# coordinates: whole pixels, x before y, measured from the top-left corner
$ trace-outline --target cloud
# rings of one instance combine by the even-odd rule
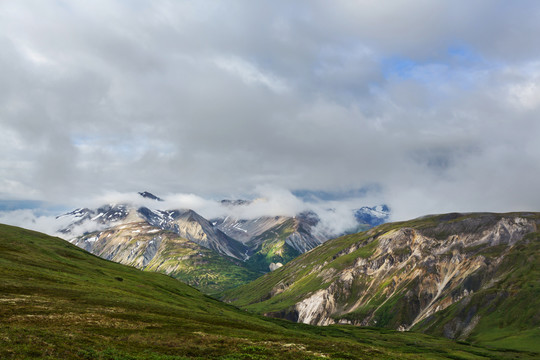
[[[196,194],[178,201],[204,207],[211,213],[219,213],[205,199],[247,196],[263,184],[287,191],[344,192],[376,185],[377,203],[389,203],[398,219],[434,212],[482,209],[493,211],[538,208],[536,180],[540,171],[539,125],[540,51],[534,35],[540,32],[540,4],[536,1],[522,1],[517,5],[502,1],[466,1],[436,2],[423,0],[382,2],[348,1],[272,2],[271,6],[244,0],[228,3],[155,0],[150,2],[102,1],[39,2],[3,2],[0,6],[0,103],[0,198],[43,200],[75,206],[112,192],[135,192],[150,188],[159,194]],[[298,206],[286,195],[278,198],[292,209]]]
[[[323,200],[310,198],[306,201],[294,195],[290,191],[270,185],[258,186],[252,193],[249,201],[243,205],[231,206],[215,199],[204,198],[198,195],[182,193],[176,194],[167,194],[162,201],[158,201],[143,197],[136,193],[109,192],[87,202],[82,206],[94,209],[107,205],[126,204],[135,208],[142,207],[161,210],[190,209],[197,212],[209,220],[222,217],[233,217],[239,219],[252,219],[268,216],[285,216],[294,217],[305,211],[313,211],[320,217],[319,230],[331,236],[337,236],[349,230],[354,229],[357,223],[354,217],[354,210],[366,205],[375,205],[365,192],[336,200]],[[72,227],[69,236],[60,232],[74,221],[72,216],[63,216],[73,209],[67,210],[36,202],[18,201],[5,201],[0,203],[1,208],[6,210],[0,211],[0,223],[23,227],[63,238],[70,239],[88,232],[99,231],[108,226],[89,220]]]
[[[54,216],[42,214],[40,210],[34,209],[19,209],[21,210],[0,211],[0,223],[16,226],[49,234],[55,236],[59,236],[58,230],[67,224],[67,222],[63,222]]]

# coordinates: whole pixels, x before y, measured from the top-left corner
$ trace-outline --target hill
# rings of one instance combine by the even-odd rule
[[[538,230],[540,214],[536,213],[482,214],[450,214],[426,217],[406,222],[384,224],[367,231],[331,240],[293,260],[283,267],[246,285],[226,292],[221,298],[256,313],[315,325],[348,324],[418,331],[479,344],[540,352],[540,346],[537,340],[540,336],[540,234]]]
[[[166,275],[142,271],[102,259],[60,239],[12,226],[0,225],[0,359],[77,359],[128,360],[140,359],[169,360],[214,358],[219,359],[415,359],[427,357],[437,359],[532,359],[537,354],[515,351],[495,351],[416,333],[401,333],[388,330],[363,329],[347,326],[316,327],[256,316],[220,302]]]

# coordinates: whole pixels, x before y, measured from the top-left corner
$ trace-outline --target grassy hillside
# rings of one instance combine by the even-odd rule
[[[368,231],[331,240],[291,261],[287,265],[248,284],[223,293],[221,298],[254,313],[301,321],[302,309],[308,308],[309,321],[343,322],[396,329],[412,323],[412,329],[435,335],[464,340],[483,345],[540,352],[540,344],[537,340],[540,336],[540,238],[538,230],[540,213],[517,214],[450,214],[427,217],[406,222],[384,224]],[[522,236],[519,220],[527,221],[530,233]],[[515,227],[515,234],[510,234],[508,228],[499,225],[506,222]]]
[[[259,273],[265,273],[269,271],[269,265],[272,263],[279,263],[284,264],[301,254],[285,242],[287,237],[297,230],[294,219],[289,219],[283,223],[265,232],[251,240],[248,245],[256,247],[255,253],[245,262],[245,266],[251,270]]]
[[[205,248],[176,235],[172,237],[159,252],[158,256],[154,257],[142,270],[165,273],[194,287],[207,294],[211,295],[221,292],[226,289],[233,288],[248,283],[261,275],[247,269],[242,261],[221,255],[210,249]]]
[[[0,359],[7,359],[151,359],[323,359],[417,359],[422,358],[445,359],[533,359],[535,354],[524,352],[494,351],[415,333],[400,333],[392,331],[339,326],[317,327],[257,317],[204,295],[197,290],[165,275],[142,271],[98,258],[60,239],[15,227],[0,225]]]

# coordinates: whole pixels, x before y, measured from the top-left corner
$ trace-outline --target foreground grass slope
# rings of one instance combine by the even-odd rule
[[[275,359],[315,359],[320,358],[343,359],[416,359],[423,358],[446,359],[518,359],[535,358],[533,353],[510,351],[494,351],[415,333],[400,333],[392,331],[339,326],[317,327],[258,317],[217,301],[170,277],[160,274],[142,271],[101,259],[60,239],[15,227],[0,225],[0,359],[7,359],[188,359]]]
[[[405,222],[384,224],[368,231],[331,240],[292,261],[283,267],[244,286],[225,292],[222,298],[252,312],[306,323],[323,325],[339,323],[400,329],[408,329],[471,342],[480,345],[540,352],[540,234],[538,230],[540,213],[520,213],[498,214],[479,213],[475,214],[449,214],[426,217]]]

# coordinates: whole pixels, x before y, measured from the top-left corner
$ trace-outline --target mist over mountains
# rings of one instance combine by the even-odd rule
[[[214,209],[214,217],[206,218],[191,208],[169,207],[181,204],[145,191],[115,197],[116,203],[109,203],[93,208],[79,208],[55,217],[53,222],[57,227],[54,232],[74,244],[100,257],[146,270],[163,272],[209,293],[222,291],[254,279],[264,273],[275,270],[300,255],[339,235],[360,231],[387,221],[390,215],[389,208],[385,205],[347,210],[346,217],[353,220],[340,221],[348,227],[339,228],[328,222],[343,215],[344,208],[338,212],[334,209],[305,209],[291,216],[284,214],[276,215],[264,207],[270,204],[270,210],[277,211],[275,199],[259,198],[252,200],[222,200],[206,204]],[[200,198],[190,196],[191,205],[195,205]],[[253,214],[261,215],[253,218]]]
[[[365,206],[372,207],[381,203],[374,203],[375,199],[368,197],[341,199],[326,198],[320,199],[312,197],[308,199],[297,196],[286,190],[273,187],[260,187],[257,193],[252,194],[251,200],[216,200],[202,197],[195,194],[167,194],[156,196],[149,192],[133,193],[108,192],[103,195],[82,201],[76,204],[70,203],[62,205],[51,205],[41,202],[27,202],[9,201],[0,213],[0,222],[8,224],[26,227],[53,235],[64,236],[57,231],[69,225],[69,219],[57,216],[77,208],[95,209],[108,204],[129,204],[135,207],[148,207],[162,210],[181,209],[192,209],[207,219],[213,219],[227,217],[250,220],[266,216],[284,216],[293,217],[300,213],[308,211],[315,212],[320,220],[319,227],[325,232],[331,234],[340,234],[354,229],[358,222],[353,212]],[[101,228],[98,221],[94,223],[79,224],[80,230],[73,229],[74,233],[80,235],[91,230],[97,230]],[[386,209],[387,215],[385,221],[390,220],[390,212]],[[153,197],[158,198],[162,201],[157,201]]]

